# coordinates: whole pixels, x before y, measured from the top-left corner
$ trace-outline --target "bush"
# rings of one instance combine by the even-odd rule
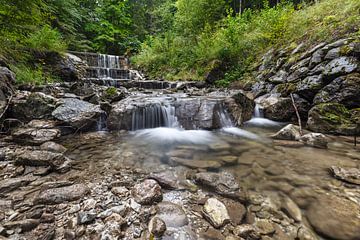
[[[66,45],[62,39],[60,33],[56,30],[47,25],[43,26],[40,30],[33,33],[27,38],[26,43],[29,48],[39,51],[50,51],[63,52],[65,51],[67,46]]]
[[[11,66],[11,68],[14,72],[16,75],[16,83],[19,84],[29,84],[40,85],[46,83],[51,83],[57,81],[59,81],[59,79],[48,73],[44,72],[42,67],[37,66],[33,68],[30,67],[24,64],[19,64],[15,66]]]

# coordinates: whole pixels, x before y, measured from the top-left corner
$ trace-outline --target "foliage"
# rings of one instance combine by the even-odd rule
[[[277,5],[265,2],[261,5],[256,5],[254,9],[243,9],[242,14],[237,14],[229,7],[227,11],[227,17],[223,18],[215,6],[208,13],[206,8],[197,7],[197,3],[201,6],[202,1],[177,0],[178,11],[175,16],[173,27],[163,34],[152,37],[142,44],[141,52],[132,60],[148,72],[150,76],[172,79],[177,79],[181,76],[186,76],[191,79],[203,79],[205,75],[213,66],[214,61],[220,62],[227,70],[223,80],[219,81],[217,85],[226,86],[229,82],[241,79],[244,73],[250,71],[257,61],[257,58],[267,51],[269,47],[281,47],[296,46],[302,42],[308,45],[321,41],[329,41],[343,35],[359,32],[360,20],[359,10],[360,2],[356,0],[346,0],[342,1],[330,0],[324,0],[316,4],[307,4],[295,5],[289,1],[284,1]],[[209,3],[224,4],[214,0],[205,2]]]
[[[29,35],[29,36],[26,40],[26,45],[30,48],[39,51],[49,51],[62,52],[66,50],[66,45],[64,41],[62,41],[60,33],[56,30],[52,28],[48,25],[43,26],[40,30],[33,33]]]
[[[18,64],[16,65],[12,65],[11,68],[14,71],[16,75],[16,82],[19,84],[29,84],[40,85],[46,83],[51,83],[59,80],[44,70],[41,66],[29,67],[29,65],[22,64]]]

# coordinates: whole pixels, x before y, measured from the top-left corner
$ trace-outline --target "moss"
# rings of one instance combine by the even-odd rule
[[[280,84],[276,86],[276,88],[277,92],[281,94],[282,98],[283,97],[289,96],[292,93],[296,91],[297,85],[294,83],[282,83],[284,84]]]
[[[110,87],[106,89],[106,94],[109,96],[113,96],[117,93],[117,89],[114,87]]]
[[[340,50],[340,55],[349,55],[350,54],[352,50],[351,50],[350,46],[346,45],[345,45],[341,47]]]
[[[351,122],[350,120],[351,114],[350,112],[344,105],[336,103],[323,103],[325,104],[321,104],[317,105],[317,107],[321,116],[322,116],[327,120],[335,124],[350,124]]]

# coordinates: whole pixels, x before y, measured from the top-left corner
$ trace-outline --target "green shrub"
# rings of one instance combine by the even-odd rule
[[[56,30],[47,25],[43,26],[40,30],[33,33],[27,38],[26,42],[27,46],[35,50],[40,51],[50,51],[63,52],[67,49],[65,48],[67,47],[65,43],[62,39],[60,33]]]
[[[16,83],[19,84],[29,84],[40,85],[46,83],[51,83],[59,80],[58,78],[52,75],[47,72],[43,71],[43,68],[38,66],[34,68],[28,66],[24,64],[18,64],[15,66],[11,66],[11,69],[15,72],[16,76]]]

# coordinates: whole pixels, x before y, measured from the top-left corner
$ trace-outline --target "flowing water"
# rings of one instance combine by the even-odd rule
[[[89,178],[106,173],[110,174],[119,166],[126,166],[144,169],[155,172],[167,169],[175,170],[182,165],[194,168],[192,164],[186,165],[187,161],[219,161],[218,167],[209,167],[208,171],[229,171],[235,175],[240,185],[250,191],[267,195],[273,197],[286,195],[296,202],[306,217],[306,209],[314,198],[319,194],[324,194],[342,196],[349,193],[360,205],[360,189],[351,187],[349,188],[347,184],[335,179],[329,173],[330,166],[349,167],[359,167],[360,153],[347,138],[332,137],[328,150],[306,147],[287,142],[280,143],[271,141],[269,136],[281,128],[282,124],[263,119],[258,105],[253,119],[247,123],[243,129],[234,127],[224,109],[220,109],[218,113],[221,117],[222,128],[216,131],[194,130],[183,130],[174,114],[175,110],[172,105],[155,105],[151,107],[133,113],[133,131],[127,132],[101,132],[82,135],[64,139],[63,143],[68,147],[70,158],[76,159],[75,166],[88,174],[84,174],[83,178]],[[172,160],[173,156],[185,160],[180,163]]]

